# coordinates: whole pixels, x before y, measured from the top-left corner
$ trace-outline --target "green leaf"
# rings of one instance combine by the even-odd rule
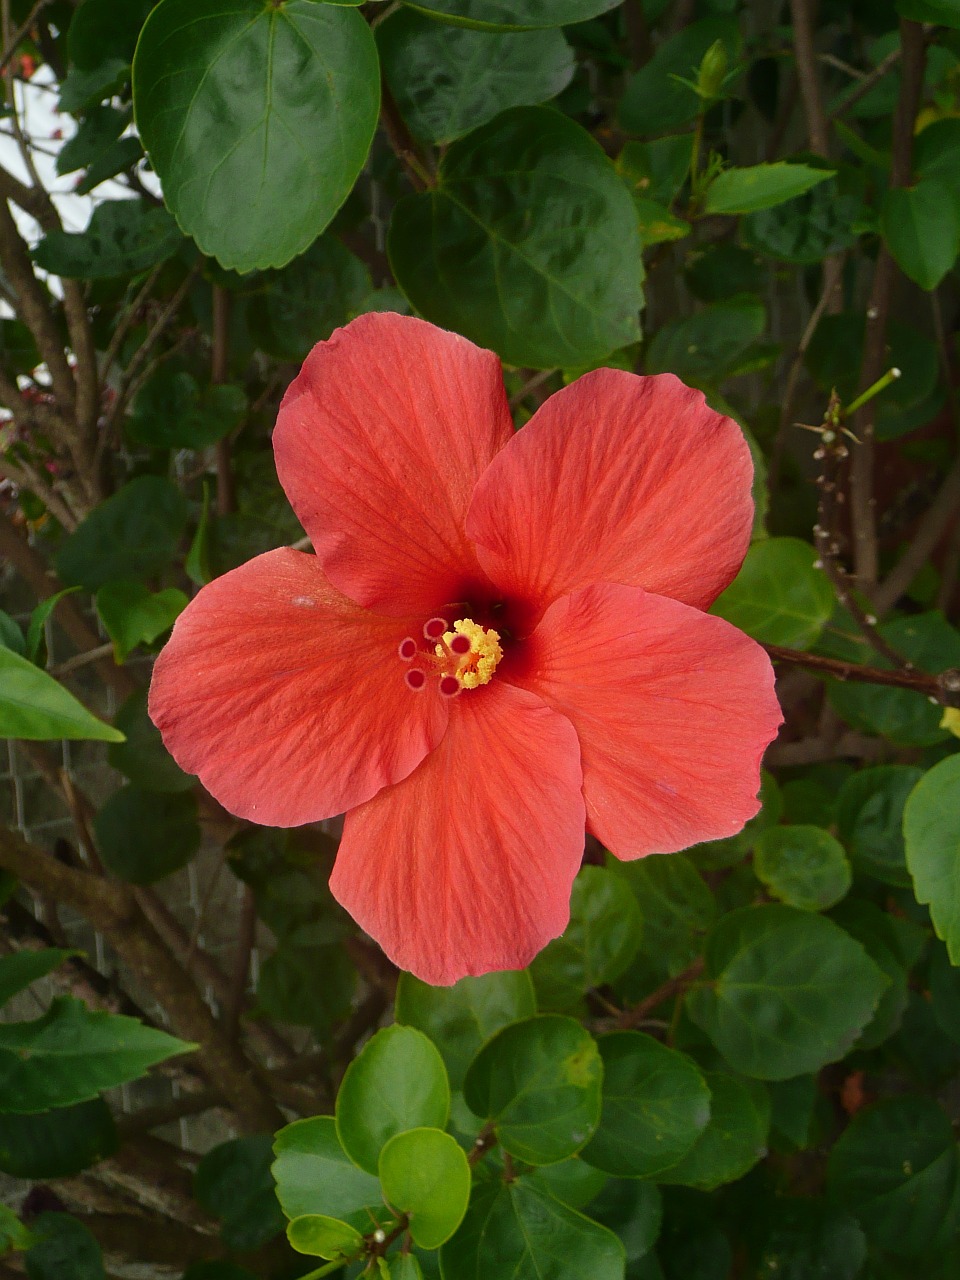
[[[203,498],[199,522],[184,563],[184,571],[189,579],[198,586],[202,586],[211,581],[214,575],[211,571],[209,546],[210,540],[210,485],[205,481],[203,485]]]
[[[960,964],[960,755],[953,755],[936,764],[917,784],[911,792],[905,806],[903,824],[907,863],[918,902],[929,905],[934,928],[946,945],[952,964]]]
[[[544,1011],[564,1011],[577,1006],[587,990],[598,987],[620,976],[631,962],[640,946],[642,927],[640,912],[636,899],[622,878],[602,867],[584,866],[574,882],[571,899],[570,921],[562,936],[550,943],[533,961],[530,970],[536,988],[539,1008]]]
[[[934,945],[928,976],[930,1001],[936,1021],[943,1032],[956,1044],[960,1045],[960,969],[951,964],[948,954],[943,946]]]
[[[842,845],[829,832],[818,826],[804,824],[772,827],[759,835],[754,848],[754,871],[773,897],[791,906],[811,911],[825,910],[839,902],[851,888],[852,872]]]
[[[32,1022],[0,1024],[0,1112],[33,1113],[71,1105],[96,1096],[99,1092],[143,1075],[152,1066],[171,1057],[191,1051],[195,1047],[126,1016],[91,1010],[78,1000],[60,996],[42,1017]]]
[[[402,0],[411,8],[444,22],[487,30],[522,30],[558,26],[581,22],[614,8],[621,0]]]
[[[184,231],[221,264],[241,272],[283,265],[307,248],[326,227],[349,194],[366,160],[379,114],[379,79],[375,43],[362,15],[342,7],[305,0],[266,5],[259,0],[163,0],[150,14],[139,40],[133,66],[134,104],[139,131],[162,183],[165,199]],[[243,217],[237,217],[237,192],[243,192]]]
[[[960,213],[948,186],[937,178],[921,178],[913,187],[892,187],[885,195],[881,213],[881,230],[890,252],[906,275],[923,289],[934,290],[956,261],[960,236]]]
[[[388,248],[397,282],[424,317],[496,350],[507,363],[536,368],[566,367],[599,359],[639,338],[638,314],[642,304],[640,240],[632,200],[599,145],[575,122],[546,107],[517,107],[451,145],[441,164],[436,188],[400,200],[392,219]]]
[[[623,1031],[601,1036],[598,1043],[603,1063],[603,1096],[600,1126],[581,1154],[584,1160],[608,1173],[624,1177],[654,1177],[671,1168],[690,1152],[710,1120],[710,1089],[692,1060],[641,1032]]]
[[[770,1125],[771,1109],[769,1093],[760,1082],[732,1076],[724,1071],[706,1072],[704,1078],[710,1092],[710,1121],[688,1153],[661,1176],[660,1181],[671,1184],[681,1184],[709,1191],[743,1176],[767,1154],[766,1144]]]
[[[98,1097],[74,1106],[28,1115],[0,1114],[0,1171],[20,1179],[47,1179],[73,1176],[116,1151],[119,1139],[111,1111],[103,1100]]]
[[[94,279],[120,276],[147,270],[173,256],[183,240],[174,221],[166,211],[139,200],[110,200],[99,204],[94,210],[87,228],[79,233],[56,230],[48,232],[34,250],[34,260],[44,270],[65,278]]]
[[[619,115],[623,128],[631,133],[660,135],[693,120],[701,108],[700,98],[686,85],[677,81],[676,77],[692,78],[708,49],[718,40],[722,41],[729,55],[736,55],[740,41],[736,19],[718,16],[706,18],[688,25],[662,42],[647,63],[629,81],[620,104]]]
[[[608,1175],[586,1163],[578,1154],[556,1164],[541,1167],[528,1176],[539,1186],[555,1198],[570,1207],[579,1209],[591,1202],[609,1181]]]
[[[20,1220],[14,1212],[5,1205],[0,1202],[0,1257],[11,1251],[19,1252],[30,1248],[35,1239],[34,1235]]]
[[[686,135],[679,135],[656,139],[648,142],[627,141],[616,161],[616,169],[635,198],[648,199],[669,207],[678,195],[689,173],[691,143]],[[738,292],[744,287],[739,280],[736,286],[723,295]]]
[[[29,1280],[106,1280],[101,1250],[94,1236],[80,1220],[67,1214],[43,1213],[31,1224],[32,1238],[36,1241],[23,1258]]]
[[[294,1025],[311,1027],[319,1039],[326,1035],[335,1021],[349,1015],[357,978],[356,969],[340,943],[317,945],[309,941],[301,941],[295,933],[289,938],[281,938],[276,950],[261,963],[257,983],[257,1005],[255,1013]],[[318,974],[323,974],[322,981],[318,981]]]
[[[858,1052],[878,1047],[899,1029],[909,1002],[907,969],[900,954],[897,935],[892,923],[892,917],[871,903],[855,899],[847,899],[832,915],[833,919],[860,944],[887,977],[888,985],[881,997],[874,1015],[861,1034],[853,1048]]]
[[[655,1183],[638,1180],[610,1179],[600,1194],[590,1205],[590,1216],[610,1229],[618,1236],[624,1246],[628,1265],[648,1256],[660,1232],[663,1212],[661,1192]],[[642,1272],[636,1271],[638,1280]],[[630,1270],[631,1280],[635,1273]]]
[[[856,223],[860,220],[865,208],[860,193],[844,189],[835,177],[818,185],[803,195],[775,207],[747,215],[741,226],[741,234],[746,245],[776,259],[799,265],[819,263],[829,254],[852,245],[857,239]]]
[[[773,905],[737,909],[722,918],[707,941],[705,982],[687,994],[687,1011],[737,1072],[760,1079],[781,1080],[815,1070],[844,1056],[870,1019],[887,984],[886,977],[858,943],[827,918],[785,906]]]
[[[509,1184],[492,1181],[476,1187],[467,1215],[457,1234],[442,1247],[441,1260],[443,1280],[477,1280],[481,1277],[515,1277],[524,1280],[624,1280],[624,1248],[611,1232],[550,1197],[532,1182],[522,1178]]]
[[[692,228],[690,223],[676,216],[665,206],[654,201],[635,196],[634,202],[637,215],[641,240],[644,247],[679,240],[690,234]]]
[[[807,1149],[814,1140],[816,1110],[820,1097],[817,1076],[811,1074],[769,1083],[767,1087],[772,1106],[771,1126],[775,1132],[785,1138],[797,1150]]]
[[[45,948],[40,950],[24,950],[0,957],[0,1006],[28,987],[34,982],[48,975],[68,958],[79,953],[73,951],[53,948]]]
[[[145,578],[160,572],[173,560],[186,526],[188,508],[180,490],[169,481],[155,476],[143,476],[131,481],[96,508],[62,544],[55,561],[59,577],[93,592],[111,580],[127,577]]]
[[[384,1213],[378,1179],[358,1168],[345,1153],[337,1136],[334,1116],[321,1116],[294,1122],[279,1131],[274,1140],[275,1159],[272,1169],[278,1199],[285,1215],[291,1219],[322,1213],[347,1222],[355,1228],[365,1230],[376,1220],[376,1209]]]
[[[0,645],[9,649],[20,656],[24,656],[26,652],[26,646],[23,632],[14,619],[7,613],[0,611]],[[31,661],[35,660],[31,657]]]
[[[508,1023],[531,1017],[537,1012],[533,986],[528,971],[506,971],[462,979],[451,987],[432,987],[406,972],[400,974],[396,996],[396,1022],[416,1027],[430,1037],[444,1057],[452,1089],[461,1089],[468,1066],[484,1042]]]
[[[809,1280],[813,1277],[835,1280],[859,1280],[867,1255],[867,1242],[855,1219],[822,1200],[783,1198],[772,1202],[768,1226],[758,1264],[757,1275],[781,1277],[785,1280]]]
[[[857,1113],[830,1153],[828,1168],[828,1186],[832,1197],[856,1216],[871,1242],[895,1255],[908,1257],[944,1249],[960,1227],[960,1163],[957,1145],[948,1117],[932,1099],[905,1096],[883,1100]]]
[[[39,740],[67,739],[118,742],[124,740],[121,732],[96,718],[54,678],[8,648],[0,647],[0,737]]]
[[[370,1173],[377,1173],[380,1152],[387,1141],[397,1133],[416,1127],[444,1128],[448,1119],[450,1099],[448,1078],[440,1053],[428,1038],[412,1027],[392,1026],[378,1031],[368,1042],[346,1070],[336,1101],[336,1127],[341,1146],[358,1166]]]
[[[252,336],[261,350],[280,359],[300,361],[304,359],[314,343],[327,338],[361,309],[372,288],[368,269],[331,234],[320,239],[282,271],[267,273],[262,277],[263,288],[248,311],[248,322]]]
[[[204,1155],[197,1168],[194,1181],[195,1194],[201,1205],[220,1220],[223,1241],[231,1250],[244,1251],[260,1248],[284,1229],[283,1216],[277,1200],[271,1171],[272,1139],[265,1135],[255,1135],[230,1140],[215,1147]]]
[[[467,1210],[471,1187],[471,1171],[464,1151],[450,1135],[433,1128],[417,1128],[395,1135],[382,1149],[379,1159],[379,1174],[384,1197],[390,1206],[407,1214],[410,1220],[409,1231],[415,1243],[425,1249],[437,1249],[451,1237],[460,1225]]]
[[[495,34],[445,25],[409,11],[400,10],[377,28],[377,42],[386,78],[398,107],[414,136],[432,143],[446,144],[486,123],[506,108],[543,102],[559,94],[572,79],[575,68],[574,54],[558,29],[506,34]]]
[[[644,366],[647,373],[672,372],[690,382],[715,386],[733,371],[746,352],[761,335],[766,325],[766,310],[758,298],[740,297],[704,306],[694,314],[667,323],[656,332],[645,352]]]
[[[839,836],[846,846],[856,870],[869,874],[883,883],[899,887],[910,886],[902,827],[904,808],[908,795],[923,775],[922,769],[908,765],[881,765],[857,771],[846,780],[837,798],[837,821]]]
[[[97,611],[105,629],[113,642],[115,661],[121,665],[132,650],[141,644],[149,644],[172,627],[173,623],[190,601],[185,593],[174,587],[153,593],[137,581],[120,579],[104,584],[96,594]]]
[[[188,372],[171,372],[161,367],[145,384],[136,396],[131,417],[126,421],[126,430],[132,439],[156,448],[188,448],[199,450],[207,447],[236,429],[242,421],[247,411],[247,400],[242,388],[227,384],[206,386],[201,390],[196,380]]]
[[[347,1259],[360,1256],[364,1248],[363,1236],[354,1227],[328,1216],[316,1214],[299,1217],[289,1222],[286,1233],[289,1243],[297,1252],[332,1260]]]
[[[960,28],[960,0],[896,0],[896,9],[900,16],[918,22],[940,24],[956,29]]]
[[[704,212],[708,214],[745,214],[777,205],[800,195],[834,175],[832,170],[814,168],[805,164],[778,161],[744,168],[732,167],[721,172],[708,187],[704,204]]]
[[[578,1022],[568,1017],[546,1014],[506,1026],[483,1047],[469,1068],[463,1087],[467,1104],[476,1116],[493,1121],[500,1144],[513,1155],[534,1165],[557,1163],[582,1148],[595,1129],[600,1116],[602,1064],[596,1042]]]
[[[933,704],[923,695],[909,690],[831,681],[828,688],[830,702],[848,724],[865,732],[879,734],[906,746],[926,746],[949,740],[949,731],[941,728],[942,708]],[[880,624],[879,634],[918,669],[936,673],[950,667],[960,666],[960,633],[945,620],[942,614],[931,611]],[[841,639],[824,636],[823,649],[832,656],[883,666],[890,665],[861,639]]]
[[[835,607],[834,591],[824,573],[815,566],[817,556],[813,547],[795,537],[767,538],[753,544],[736,579],[718,598],[711,610],[761,642],[806,650],[815,644]]]
[[[685,266],[685,279],[692,293],[703,302],[724,301],[738,292],[761,293],[766,287],[768,269],[757,254],[734,244],[722,242],[705,246],[699,246],[689,254]]]
[[[79,588],[71,587],[59,591],[42,601],[37,605],[31,614],[26,640],[26,650],[25,655],[33,662],[37,662],[43,638],[45,625],[61,599],[68,595],[75,593]]]
[[[658,973],[672,977],[687,968],[700,954],[703,936],[716,917],[716,905],[713,895],[686,855],[677,854],[666,857],[651,857],[627,863],[616,862],[612,866],[613,871],[625,879],[638,901],[642,923],[642,952],[650,959]]]
[[[103,862],[113,874],[131,883],[141,885],[150,884],[184,867],[199,851],[201,840],[197,800],[191,790],[175,793],[147,792],[132,785],[124,785],[110,797],[96,816],[93,826]]]
[[[159,732],[147,714],[147,690],[137,690],[121,707],[115,717],[115,727],[125,735],[125,742],[111,744],[108,750],[108,759],[111,767],[123,774],[142,791],[177,792],[193,789],[196,778],[182,771],[166,750]]]

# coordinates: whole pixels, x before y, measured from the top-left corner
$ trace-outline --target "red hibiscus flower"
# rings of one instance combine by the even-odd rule
[[[317,553],[280,549],[262,555],[204,587],[180,617],[154,671],[149,710],[174,758],[233,813],[256,822],[287,827],[347,813],[331,885],[334,895],[397,964],[436,985],[492,970],[522,967],[567,924],[571,884],[581,862],[585,827],[619,858],[631,859],[732,835],[756,812],[760,757],[781,723],[769,661],[759,645],[704,609],[733,578],[747,549],[752,519],[751,458],[740,429],[671,375],[643,377],[603,368],[556,393],[515,435],[497,356],[415,318],[369,313],[316,346],[283,400],[273,441],[279,478]]]

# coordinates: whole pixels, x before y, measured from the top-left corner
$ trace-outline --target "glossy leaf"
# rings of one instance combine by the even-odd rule
[[[57,573],[66,581],[95,592],[108,581],[127,577],[142,578],[157,573],[167,566],[175,554],[186,525],[187,515],[186,503],[179,490],[168,481],[155,476],[143,476],[131,481],[96,508],[62,544],[56,558]]]
[[[153,593],[136,581],[123,579],[104,584],[96,594],[96,607],[101,620],[114,645],[115,662],[122,664],[133,649],[142,644],[148,644],[170,629],[173,623],[189,602],[188,597],[180,589],[172,588]]]
[[[508,971],[466,978],[449,987],[432,987],[406,972],[400,975],[396,997],[396,1019],[400,1023],[416,1027],[430,1037],[444,1058],[452,1087],[460,1090],[469,1064],[484,1042],[508,1023],[531,1017],[537,1012],[533,986],[528,971]]]
[[[197,780],[182,771],[164,747],[159,733],[147,713],[145,690],[137,690],[120,708],[115,717],[115,727],[125,735],[125,742],[112,744],[108,750],[108,762],[142,791],[177,792],[192,789]]]
[[[933,767],[917,784],[906,801],[903,823],[907,863],[918,901],[928,905],[937,935],[946,943],[952,964],[960,964],[960,755],[952,755]]]
[[[62,1213],[41,1213],[31,1225],[31,1235],[35,1242],[23,1257],[29,1280],[107,1280],[100,1247],[91,1231],[77,1218]]]
[[[53,948],[44,948],[39,950],[22,950],[0,957],[0,1006],[28,987],[34,982],[45,977],[71,956],[78,953],[69,950]]]
[[[150,269],[173,255],[183,241],[174,219],[164,210],[141,201],[111,200],[98,205],[94,210],[88,225],[83,232],[49,231],[34,250],[34,260],[44,270],[65,278],[94,279],[119,276]]]
[[[770,1126],[771,1106],[768,1091],[759,1082],[734,1076],[722,1071],[705,1072],[704,1077],[710,1092],[710,1121],[688,1153],[661,1176],[661,1182],[690,1186],[709,1191],[743,1176],[767,1154],[767,1138]]]
[[[711,1114],[710,1089],[692,1060],[641,1032],[623,1031],[601,1036],[598,1043],[603,1063],[603,1102],[599,1128],[582,1153],[583,1159],[608,1173],[623,1177],[653,1177],[662,1174],[687,1156],[706,1129]]]
[[[442,24],[409,10],[400,10],[377,28],[377,41],[385,76],[401,113],[415,136],[432,143],[448,143],[479,127],[507,108],[543,102],[559,94],[573,78],[575,63],[572,51],[558,29],[498,34]]]
[[[886,1099],[858,1113],[832,1150],[828,1166],[828,1184],[832,1197],[855,1215],[872,1243],[891,1253],[908,1257],[944,1248],[960,1226],[960,1160],[956,1141],[948,1117],[932,1099],[906,1096]]]
[[[126,1016],[90,1010],[81,1001],[60,996],[43,1016],[33,1022],[0,1024],[0,1112],[35,1113],[84,1101],[107,1089],[143,1075],[152,1066],[171,1057],[191,1051],[195,1047]]]
[[[201,837],[196,796],[191,792],[169,793],[143,791],[134,785],[127,785],[114,792],[95,817],[94,828],[100,853],[106,866],[119,878],[138,885],[150,884],[184,867],[199,852]]]
[[[736,579],[718,598],[711,610],[761,642],[804,650],[815,644],[836,606],[833,590],[823,571],[815,567],[817,556],[812,546],[796,538],[779,537],[762,540],[753,544]]]
[[[33,662],[38,662],[47,621],[55,611],[57,605],[65,596],[75,593],[79,588],[71,587],[59,591],[41,601],[32,612],[27,631],[25,655]]]
[[[440,1053],[428,1038],[412,1027],[392,1026],[378,1031],[367,1043],[348,1068],[341,1083],[336,1104],[336,1129],[342,1147],[359,1167],[375,1175],[380,1153],[387,1141],[397,1133],[416,1127],[444,1128],[448,1118],[450,1098],[448,1078]]]
[[[112,1112],[103,1100],[97,1097],[70,1107],[26,1115],[0,1114],[0,1171],[17,1178],[41,1180],[73,1176],[115,1152],[120,1142]]]
[[[655,856],[628,863],[615,863],[612,869],[626,880],[639,903],[642,926],[642,951],[657,971],[667,976],[675,976],[693,962],[700,953],[703,937],[716,915],[716,903],[710,890],[688,857],[679,854],[666,857]]]
[[[570,922],[561,937],[550,943],[534,960],[531,969],[541,1010],[565,1011],[578,1005],[587,990],[598,987],[620,976],[636,954],[641,942],[642,921],[637,901],[622,878],[601,867],[585,866],[575,880],[572,893]]]
[[[515,1023],[498,1032],[482,1049],[468,1069],[463,1090],[469,1108],[479,1117],[492,1121],[500,1144],[515,1157],[536,1165],[558,1163],[583,1147],[595,1129],[600,1116],[602,1064],[596,1042],[582,1026],[572,1018],[547,1014]]]
[[[887,984],[886,977],[857,942],[826,918],[782,905],[740,908],[723,917],[707,941],[705,982],[688,992],[686,1006],[694,1022],[702,1028],[735,1070],[758,1079],[778,1080],[813,1071],[844,1056],[870,1019]]]
[[[287,1228],[287,1239],[296,1252],[332,1260],[347,1259],[359,1256],[363,1248],[363,1238],[360,1232],[348,1224],[325,1215],[316,1214],[296,1218],[290,1222]]]
[[[348,8],[302,0],[265,6],[257,0],[164,0],[151,13],[140,37],[133,66],[134,99],[138,128],[163,185],[165,199],[183,229],[223,265],[239,271],[282,266],[304,250],[323,231],[349,193],[365,162],[379,113],[379,82],[374,41],[365,20]],[[244,191],[244,217],[235,217],[237,192]]]
[[[399,202],[392,219],[388,248],[395,276],[408,298],[425,317],[497,351],[508,363],[539,368],[573,365],[598,360],[639,337],[638,314],[642,303],[639,235],[631,198],[598,145],[581,127],[559,113],[542,107],[517,107],[452,145],[442,161],[437,187]],[[505,277],[512,283],[508,294],[500,286]]]
[[[741,168],[735,167],[724,170],[709,184],[704,203],[704,212],[710,214],[743,214],[774,206],[796,197],[832,176],[832,169],[816,169],[804,164],[787,163],[782,161]]]
[[[902,887],[910,884],[902,827],[904,807],[908,796],[923,774],[922,769],[909,765],[880,765],[855,772],[844,784],[837,799],[837,818],[838,830],[856,868],[887,884]]]
[[[221,1236],[228,1248],[239,1251],[255,1249],[265,1244],[283,1230],[283,1218],[271,1174],[272,1147],[270,1138],[265,1135],[253,1135],[223,1142],[206,1153],[198,1165],[194,1179],[196,1198],[206,1210],[221,1220]]]
[[[294,1122],[278,1132],[274,1140],[275,1159],[272,1169],[278,1199],[285,1215],[290,1219],[323,1213],[348,1223],[358,1230],[366,1230],[372,1219],[371,1215],[378,1207],[383,1214],[380,1187],[377,1178],[357,1167],[348,1157],[337,1137],[334,1116],[320,1116]]]
[[[457,1234],[442,1247],[441,1260],[443,1280],[476,1280],[480,1277],[507,1275],[524,1280],[584,1280],[622,1280],[624,1272],[624,1248],[610,1231],[550,1197],[529,1181],[520,1179],[512,1183],[487,1182],[476,1189],[467,1214]]]
[[[670,321],[657,331],[646,350],[644,364],[646,373],[672,372],[690,383],[715,386],[734,371],[752,345],[762,334],[766,324],[766,313],[763,305],[757,298],[739,297],[711,304],[691,315]]]
[[[445,22],[482,29],[507,30],[521,30],[558,26],[585,21],[615,7],[621,0],[402,0],[408,7]]]
[[[172,373],[161,367],[145,384],[136,396],[131,417],[127,420],[126,430],[133,439],[156,448],[180,448],[203,449],[238,428],[246,411],[247,403],[242,388],[228,384],[207,386],[201,390],[195,379],[187,372]]]
[[[379,1175],[384,1197],[391,1207],[408,1215],[410,1233],[415,1243],[425,1249],[437,1249],[451,1237],[460,1225],[467,1210],[471,1187],[471,1172],[464,1151],[450,1135],[434,1128],[416,1128],[396,1135],[387,1142],[379,1156]]]
[[[852,882],[852,872],[842,845],[827,831],[815,825],[798,824],[773,827],[760,834],[754,848],[754,871],[773,897],[791,906],[812,911],[825,910],[840,901],[849,890]]]
[[[628,82],[620,106],[620,122],[627,131],[639,134],[662,134],[693,120],[700,108],[700,100],[689,86],[678,81],[677,77],[695,79],[696,71],[708,49],[719,39],[731,56],[735,54],[739,44],[737,22],[726,16],[713,16],[690,24],[663,41],[646,64]]]
[[[5,647],[0,647],[0,737],[32,740],[85,739],[112,742],[122,742],[124,734],[95,717],[59,682],[31,662]]]
[[[881,215],[881,227],[888,248],[905,274],[922,288],[928,290],[934,289],[954,264],[960,244],[960,214],[947,186],[936,178],[923,178],[911,187],[894,187],[886,193]]]

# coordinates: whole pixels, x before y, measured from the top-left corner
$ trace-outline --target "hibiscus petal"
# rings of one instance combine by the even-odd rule
[[[449,728],[441,744],[409,778],[348,815],[331,882],[332,893],[396,963],[432,985],[449,985],[464,976],[524,967],[547,942],[561,933],[568,921],[571,886],[583,856],[584,818],[578,745],[572,725],[532,695],[495,679],[489,686],[460,695],[452,709]]]
[[[504,671],[506,678],[536,693],[575,725],[580,743],[589,829],[616,855],[624,859],[677,851],[699,842],[731,836],[758,811],[760,757],[782,723],[770,661],[760,646],[726,622],[670,599],[620,585],[598,584],[581,590],[550,605],[535,633],[524,644],[522,658]]]
[[[463,526],[476,480],[513,433],[498,357],[461,337],[414,318],[385,313],[363,315],[314,348],[282,402],[273,441],[279,478],[331,582],[353,600],[391,615],[422,611],[425,618],[448,602],[471,598],[477,583],[486,584]]]
[[[591,582],[609,581],[642,588],[705,608],[734,578],[748,547],[753,515],[751,492],[752,459],[738,424],[707,407],[703,395],[669,374],[641,377],[620,370],[602,369],[589,374],[550,397],[486,470],[478,484],[466,523],[469,534],[477,541],[480,563],[506,595],[537,598],[542,605]]]
[[[341,813],[410,774],[443,737],[450,710],[431,678],[419,692],[408,687],[397,647],[407,634],[402,619],[379,617],[362,609],[329,586],[315,557],[287,549],[268,552],[205,586],[177,620],[171,638],[155,663],[148,708],[170,752],[185,771],[198,774],[206,788],[233,814],[272,826],[295,826]]]

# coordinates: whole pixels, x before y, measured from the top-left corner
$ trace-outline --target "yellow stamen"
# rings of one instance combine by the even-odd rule
[[[454,622],[454,629],[445,633],[436,648],[437,657],[448,661],[452,659],[458,664],[451,672],[465,689],[472,689],[490,682],[494,672],[503,655],[498,631],[486,629],[467,617]],[[470,642],[471,648],[465,655],[454,654],[450,648],[451,643],[457,635],[465,636]]]

